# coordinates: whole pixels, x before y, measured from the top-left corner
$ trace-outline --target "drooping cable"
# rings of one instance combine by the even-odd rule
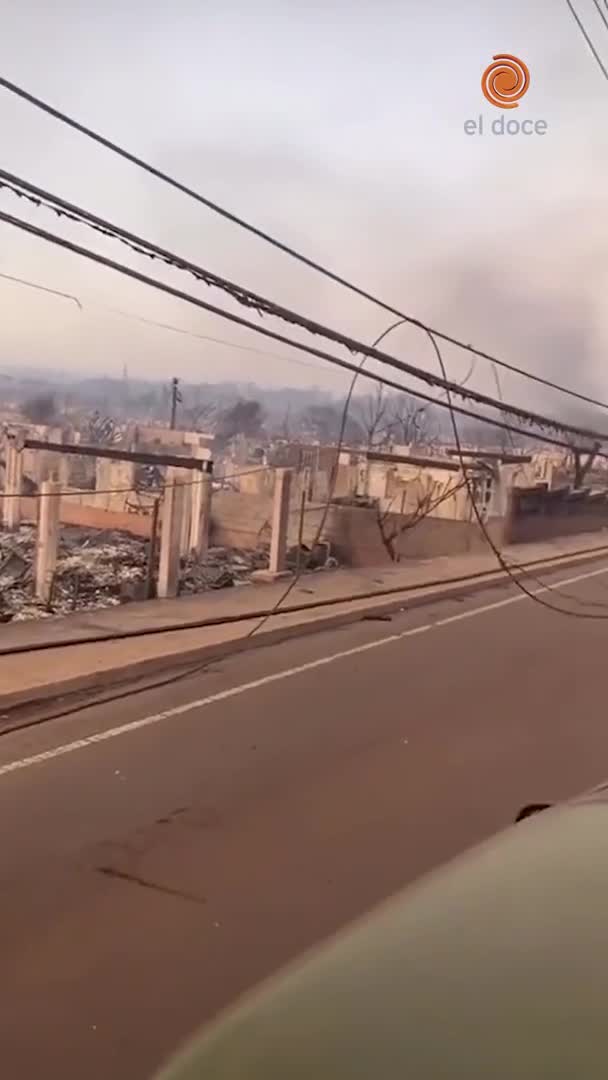
[[[344,347],[352,353],[362,354],[429,384],[506,414],[534,427],[570,434],[575,438],[603,442],[608,440],[607,434],[569,424],[498,400],[432,374],[414,365],[398,360],[394,356],[292,312],[206,271],[178,259],[179,265],[190,270],[208,283],[217,284],[246,306],[275,315],[314,334],[318,334]],[[0,212],[0,220],[38,237],[111,268],[179,298],[186,299],[204,309],[306,352],[329,360],[331,355],[279,335],[240,317],[151,278],[108,258],[4,212]],[[355,366],[333,356],[329,361],[356,370]],[[396,384],[398,389],[405,389],[423,399],[425,395]],[[442,404],[438,399],[426,398],[433,403]],[[537,435],[535,431],[526,431],[526,436]]]
[[[21,230],[103,266],[114,270],[130,278],[253,331],[258,334],[287,345],[354,373],[358,371],[357,365],[311,345],[306,344],[253,322],[140,272],[109,258],[23,220],[0,211],[0,220]],[[453,403],[451,407],[455,412],[491,426],[512,431],[523,436],[571,450],[572,442],[541,432],[523,428],[473,411]],[[368,370],[365,376],[393,389],[442,408],[448,407],[446,402],[415,389]],[[584,440],[602,440],[603,436],[589,430],[576,428],[551,418],[536,418],[522,410],[515,410],[532,423],[545,425],[557,431],[571,432]],[[361,344],[361,350],[368,356],[382,358],[386,355]],[[462,388],[456,383],[447,383],[458,393],[471,396],[473,392]],[[492,408],[498,408],[500,404],[485,396],[483,401],[489,403]],[[408,367],[390,357],[390,363],[398,367]],[[597,456],[608,458],[608,452],[597,449]],[[446,388],[445,380],[439,379],[436,384]],[[510,407],[502,405],[503,410],[509,414]]]
[[[275,247],[296,260],[388,312],[422,329],[427,329],[427,325],[420,320],[403,312],[339,275],[224,208],[110,140],[75,120],[14,83],[0,76],[0,86],[56,119],[92,139],[123,158],[202,204],[209,209]],[[438,338],[457,347],[462,348],[479,357],[496,363],[513,372],[559,390],[570,393],[602,408],[607,408],[606,404],[559,386],[546,379],[505,361],[501,361],[482,350],[476,348],[443,331],[429,327]]]
[[[452,407],[451,397],[448,391],[448,402],[455,444],[463,475],[466,479],[469,499],[475,517],[480,530],[485,540],[495,557],[500,567],[515,586],[529,598],[543,607],[560,614],[580,619],[603,620],[608,619],[608,611],[604,614],[574,611],[559,607],[548,602],[526,586],[514,572],[513,567],[506,560],[491,536],[478,505],[475,490],[470,478],[461,443],[458,427]],[[435,352],[441,371],[445,374],[445,364],[439,347],[432,332],[427,331]]]

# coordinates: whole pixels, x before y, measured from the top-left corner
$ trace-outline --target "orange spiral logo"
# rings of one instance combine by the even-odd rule
[[[510,109],[518,107],[518,103],[528,90],[530,83],[530,74],[527,65],[521,60],[511,54],[499,54],[493,57],[493,63],[488,66],[483,73],[481,83],[483,94],[490,103],[499,108]]]

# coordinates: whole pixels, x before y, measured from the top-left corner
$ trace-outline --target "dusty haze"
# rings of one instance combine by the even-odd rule
[[[440,325],[505,358],[579,388],[608,395],[604,369],[607,213],[608,89],[564,5],[552,2],[422,3],[382,0],[372,5],[338,0],[303,5],[290,0],[250,4],[176,1],[171,5],[123,3],[5,1],[0,52],[1,72],[225,205],[405,310]],[[4,227],[0,227],[0,270],[79,295],[85,309],[0,280],[3,332],[0,361],[120,374],[125,363],[132,375],[249,379],[270,385],[318,385],[339,393],[346,378],[317,363],[287,363],[291,351],[263,340]],[[1,90],[0,113],[4,167],[300,310],[369,340],[376,336],[391,317],[313,273]],[[532,70],[531,90],[513,115],[548,121],[545,137],[467,137],[462,130],[465,119],[499,114],[481,98],[480,74],[495,52],[520,54]],[[29,211],[8,194],[0,192],[0,206],[146,270],[151,265],[80,227],[58,224],[46,211]],[[114,308],[267,351],[264,357],[143,325],[106,309]],[[556,396],[505,377],[502,390],[509,398],[573,416]],[[428,344],[412,329],[396,331],[390,346],[399,355],[432,367]],[[227,307],[231,301],[176,272],[157,270],[158,275]],[[608,59],[608,37],[590,0],[579,4]],[[468,368],[467,358],[449,349],[445,355],[454,378]],[[493,391],[493,377],[480,362],[471,385]]]

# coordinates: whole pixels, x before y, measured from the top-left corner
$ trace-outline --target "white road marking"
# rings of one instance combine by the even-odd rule
[[[163,721],[243,694],[256,689],[332,663],[359,654],[460,621],[530,599],[527,595],[520,593],[510,597],[397,633],[286,669],[263,676],[258,679],[223,690],[203,698],[179,705],[155,714],[111,728],[51,749],[0,766],[0,777],[115,738],[159,723]],[[608,572],[608,567],[561,580],[553,585],[531,590],[535,596],[549,591],[555,587],[572,585]]]

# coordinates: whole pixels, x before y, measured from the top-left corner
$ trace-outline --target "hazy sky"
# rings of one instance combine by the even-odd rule
[[[171,4],[78,0],[1,0],[0,70],[3,74],[392,303],[517,363],[575,385],[608,394],[605,364],[608,213],[608,88],[563,0],[450,2],[414,0],[257,0],[174,0]],[[176,301],[0,225],[0,270],[79,295],[85,309],[0,280],[0,364],[20,362],[119,374],[125,362],[131,375],[253,379],[267,384],[320,385],[339,391],[346,376],[190,339],[106,311],[110,307],[287,356],[290,351]],[[391,321],[384,312],[327,281],[0,89],[1,166],[234,279],[369,341]],[[46,211],[29,210],[11,194],[0,191],[0,206],[235,310],[229,299],[176,271],[162,270],[82,227],[60,224]],[[518,108],[506,114],[485,102],[480,92],[480,74],[496,52],[515,53],[531,70],[531,89]],[[544,119],[549,127],[546,136],[466,136],[463,122],[482,113],[486,118]],[[402,328],[389,340],[393,352],[429,367],[435,362],[422,335]],[[502,389],[512,398],[557,409],[557,400],[511,378]],[[608,35],[591,0],[576,1],[608,63]],[[447,353],[454,378],[466,371],[467,357]],[[480,362],[474,384],[487,390],[494,385]]]

